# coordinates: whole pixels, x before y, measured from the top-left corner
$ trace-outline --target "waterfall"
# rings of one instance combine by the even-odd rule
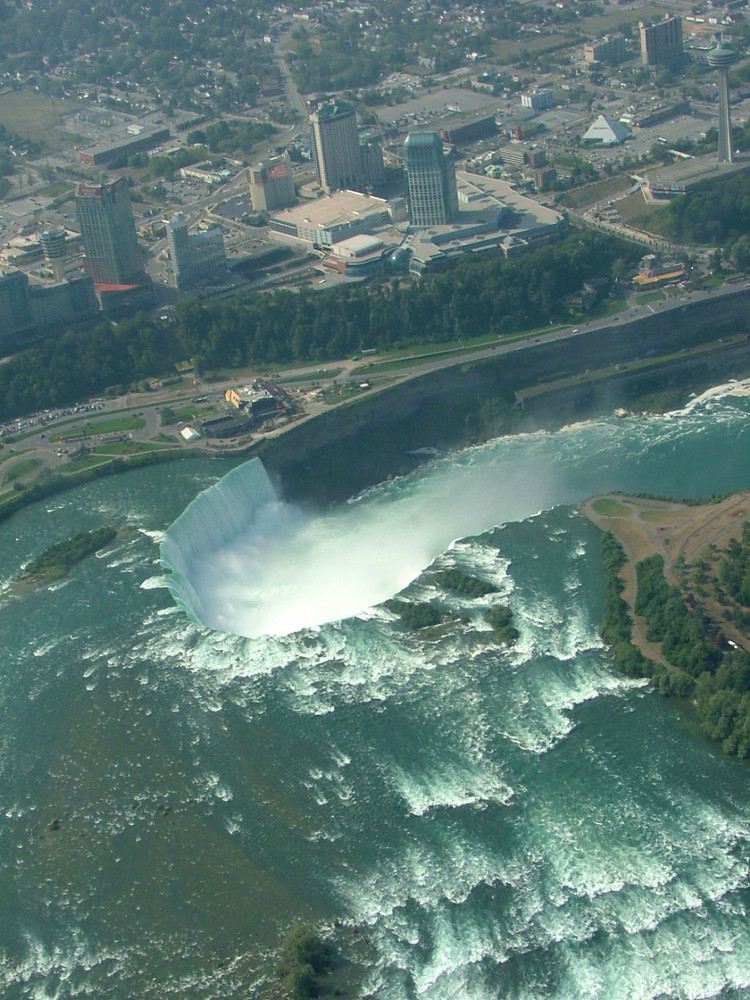
[[[217,553],[221,552],[235,540],[251,533],[253,526],[263,522],[263,513],[280,504],[273,485],[260,459],[253,458],[230,472],[219,481],[199,494],[164,534],[160,548],[160,560],[168,573],[169,587],[174,597],[193,620],[201,624],[222,628],[205,598],[206,586],[194,587],[193,580],[205,582],[204,574],[211,565]]]

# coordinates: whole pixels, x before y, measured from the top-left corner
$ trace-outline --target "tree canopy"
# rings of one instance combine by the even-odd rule
[[[617,258],[634,258],[636,250],[601,234],[576,232],[563,242],[518,259],[465,257],[453,271],[415,281],[396,279],[372,285],[340,286],[329,291],[283,290],[212,304],[189,300],[178,305],[175,324],[166,325],[142,315],[110,327],[101,325],[46,340],[0,365],[0,420],[50,406],[64,405],[102,393],[108,387],[125,388],[145,378],[173,371],[176,363],[191,360],[199,374],[215,368],[266,367],[298,362],[323,362],[349,356],[366,348],[401,349],[417,343],[442,344],[464,337],[498,337],[565,317],[564,298],[594,275],[608,275]]]
[[[742,172],[716,181],[703,181],[687,194],[673,199],[663,210],[651,217],[648,227],[675,242],[691,245],[723,246],[731,253],[732,246],[739,241],[747,241],[747,234],[750,229],[750,176]]]

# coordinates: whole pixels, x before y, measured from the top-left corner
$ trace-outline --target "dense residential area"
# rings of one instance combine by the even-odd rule
[[[665,205],[693,200],[701,184],[742,174],[747,115],[746,8],[732,0],[725,5],[549,3],[491,5],[376,2],[355,7],[331,0],[319,4],[153,5],[94,10],[54,3],[4,8],[0,106],[0,343],[7,354],[42,338],[146,312],[168,321],[180,300],[251,297],[264,290],[308,285],[318,291],[364,281],[409,281],[453,267],[462,255],[516,258],[563,239],[573,225],[616,233],[667,260],[651,275],[709,273],[723,263],[742,269],[748,257],[744,233],[727,241],[720,229],[693,233],[665,224]]]
[[[84,11],[76,5],[6,6],[0,68],[0,350],[0,419],[9,488],[24,489],[41,474],[35,459],[15,459],[13,438],[95,397],[146,407],[148,433],[131,427],[132,414],[105,432],[96,446],[112,452],[111,435],[148,438],[115,442],[117,454],[145,448],[186,449],[219,432],[241,443],[280,424],[278,412],[248,421],[229,398],[256,382],[279,386],[278,369],[310,372],[290,377],[294,392],[280,409],[289,421],[391,382],[390,359],[438,352],[459,362],[464,352],[545,331],[591,329],[676,309],[722,289],[736,296],[750,266],[747,154],[749,143],[745,6],[544,3],[491,5],[374,3],[356,8],[333,1],[317,4],[169,5]],[[42,467],[94,462],[87,435],[82,442],[41,439]]]

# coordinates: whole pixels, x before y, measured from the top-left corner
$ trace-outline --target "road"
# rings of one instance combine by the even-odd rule
[[[291,45],[291,30],[281,34],[274,44],[275,52],[275,60],[279,69],[286,96],[290,107],[299,117],[304,122],[307,118],[307,105],[297,90],[287,61],[284,55]],[[296,125],[289,131],[298,131]]]
[[[337,386],[351,387],[356,393],[356,385],[366,381],[372,391],[412,379],[440,369],[515,353],[540,345],[568,341],[597,330],[609,329],[617,324],[708,299],[715,300],[719,310],[721,297],[738,292],[738,285],[725,285],[718,288],[689,292],[677,298],[631,306],[614,316],[600,318],[535,334],[508,342],[492,342],[464,351],[438,351],[417,359],[410,355],[397,359],[347,359],[328,363],[326,368],[301,367],[285,370],[278,380],[292,395],[299,412],[295,422],[311,419],[335,406],[323,398],[320,391]],[[42,466],[54,472],[64,470],[69,461],[68,454],[60,454],[61,449],[73,450],[77,442],[63,442],[60,437],[89,422],[93,425],[131,414],[143,420],[145,426],[131,431],[131,439],[137,446],[158,443],[160,434],[172,437],[172,449],[179,450],[198,447],[213,452],[247,447],[247,439],[223,445],[201,439],[190,444],[177,437],[179,426],[161,426],[159,411],[166,406],[179,410],[198,398],[206,401],[193,404],[196,415],[214,413],[217,406],[222,409],[224,390],[251,381],[254,375],[238,376],[215,383],[187,382],[146,393],[130,393],[112,400],[100,401],[95,409],[83,408],[81,413],[66,412],[54,420],[42,417],[28,418],[39,422],[14,435],[16,441],[0,451],[0,494],[13,486],[12,480],[2,484],[15,465],[31,460],[40,460],[28,474],[20,477],[20,482],[32,482]],[[111,432],[90,435],[86,442],[95,448],[113,437]],[[264,438],[282,435],[289,425],[283,424],[261,434]],[[750,282],[742,287],[750,293]]]

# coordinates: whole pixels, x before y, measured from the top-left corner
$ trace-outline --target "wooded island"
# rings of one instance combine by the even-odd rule
[[[603,637],[613,648],[615,667],[630,676],[647,677],[661,694],[687,697],[694,706],[701,729],[730,753],[744,759],[750,756],[750,501],[750,493],[744,492],[699,504],[613,494],[586,501],[580,510],[603,530],[603,551],[606,585]]]

